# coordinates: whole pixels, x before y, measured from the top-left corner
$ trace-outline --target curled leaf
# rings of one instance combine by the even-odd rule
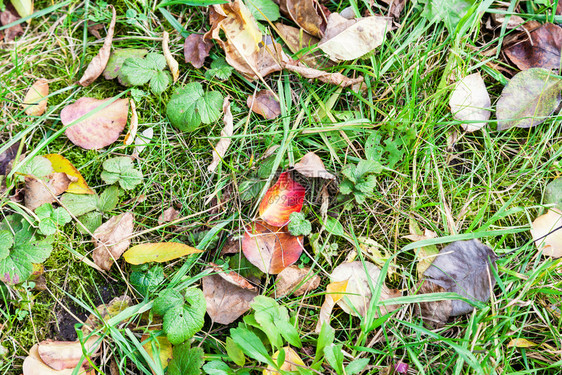
[[[47,106],[47,97],[49,93],[49,86],[47,80],[43,79],[39,79],[30,87],[24,99],[24,103],[25,113],[30,116],[38,116],[42,115],[45,111]]]
[[[268,90],[261,90],[254,95],[248,96],[247,104],[251,111],[260,115],[267,119],[273,119],[277,117],[281,114],[281,109],[280,104],[274,95]]]
[[[137,265],[152,262],[165,262],[186,256],[187,255],[203,252],[200,250],[184,244],[175,242],[163,242],[161,243],[150,243],[137,245],[127,250],[123,256],[126,262]]]
[[[60,172],[65,174],[70,177],[74,177],[76,180],[71,182],[65,192],[76,194],[94,194],[94,192],[87,184],[84,178],[78,170],[74,167],[70,161],[61,155],[55,154],[48,154],[43,156],[50,161],[53,168],[54,172]]]
[[[321,178],[331,180],[335,179],[335,176],[327,171],[321,159],[314,152],[310,152],[305,154],[301,160],[294,167],[299,173],[307,177],[316,178]]]
[[[229,324],[233,322],[250,309],[250,304],[258,294],[257,291],[246,288],[242,288],[228,281],[219,275],[222,274],[216,274],[203,277],[202,281],[203,285],[203,291],[207,305],[207,313],[213,322],[224,324]]]
[[[531,234],[538,250],[542,251],[543,255],[555,258],[562,257],[562,230],[557,228],[562,226],[562,213],[559,209],[553,208],[548,211],[547,213],[536,218],[531,225]]]
[[[305,188],[298,183],[292,180],[288,172],[285,172],[280,175],[276,184],[269,188],[261,202],[259,208],[259,216],[270,225],[278,227],[282,227],[289,222],[291,213],[301,211],[303,205],[305,193]]]
[[[172,74],[174,84],[178,80],[179,76],[179,65],[177,61],[173,57],[169,48],[169,36],[168,32],[164,31],[163,36],[162,44],[163,52],[165,58],[168,66]]]
[[[113,217],[96,229],[94,233],[94,241],[96,246],[93,252],[93,257],[95,264],[104,270],[109,271],[114,262],[120,258],[123,253],[129,246],[130,242],[129,238],[133,231],[134,217],[131,212],[127,212]]]
[[[490,118],[490,111],[491,101],[485,85],[480,73],[475,73],[465,77],[458,82],[451,96],[449,103],[454,119],[461,121],[467,121],[461,125],[465,131],[472,132],[480,129],[486,125],[486,121]]]
[[[283,65],[284,69],[297,73],[301,75],[306,78],[315,79],[325,83],[336,85],[342,87],[347,87],[356,85],[362,83],[364,79],[361,75],[357,78],[349,78],[338,72],[332,73],[319,70],[307,67],[302,64],[298,62],[290,61]]]
[[[138,115],[136,110],[136,106],[134,100],[130,99],[131,112],[131,116],[129,130],[125,137],[124,142],[125,145],[130,145],[135,141],[136,135],[138,128]]]
[[[221,132],[221,138],[215,147],[213,151],[213,159],[211,163],[208,167],[208,172],[214,172],[215,170],[226,153],[231,142],[231,138],[230,138],[233,134],[233,117],[230,108],[230,104],[228,96],[223,102],[223,111],[224,115],[223,119],[224,127]]]

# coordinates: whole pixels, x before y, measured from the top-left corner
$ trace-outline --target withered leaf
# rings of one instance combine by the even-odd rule
[[[179,211],[177,211],[174,207],[170,207],[164,211],[158,218],[158,224],[161,225],[167,222],[169,222],[173,221],[179,217]]]
[[[296,54],[296,58],[301,61],[312,67],[318,67],[320,66],[327,67],[333,64],[330,60],[327,59],[320,50],[316,48],[312,49],[319,41],[319,39],[305,32],[301,29],[279,23],[276,23],[275,25],[278,33],[286,44],[290,51],[294,54]]]
[[[490,113],[491,101],[485,85],[480,73],[474,73],[461,79],[456,85],[449,102],[453,116],[457,120],[467,122],[460,124],[466,132],[472,132],[480,129],[486,125],[487,121],[490,117]]]
[[[82,345],[79,341],[60,341],[46,340],[39,343],[37,348],[39,356],[44,363],[55,370],[73,369],[77,366],[82,366],[88,363],[87,359],[82,359],[83,354]],[[101,345],[101,339],[97,336],[93,336],[83,344],[87,354],[91,357],[97,353]]]
[[[496,283],[492,273],[491,267],[496,267],[497,256],[492,249],[477,240],[473,239],[468,241],[458,241],[451,244],[442,249],[431,265],[424,273],[424,278],[421,283],[420,293],[447,292],[453,292],[471,300],[485,302],[489,300],[491,292]],[[428,302],[420,303],[420,311],[423,319],[428,325],[438,327],[444,325],[449,317],[467,314],[473,311],[473,306],[461,300]]]
[[[111,49],[113,38],[116,21],[116,11],[113,5],[109,5],[112,11],[112,19],[103,45],[96,56],[91,61],[78,83],[80,85],[85,87],[89,85],[99,77],[103,72],[108,62],[111,53]]]
[[[16,21],[21,18],[17,13],[10,1],[5,4],[5,10],[2,12],[0,12],[0,24],[7,25],[11,23]],[[4,30],[4,37],[6,41],[10,42],[15,40],[19,36],[23,35],[23,29],[20,23]]]
[[[236,272],[231,270],[227,271],[223,270],[223,268],[218,265],[214,263],[210,263],[212,269],[220,276],[225,280],[230,283],[244,289],[248,289],[250,290],[257,291],[257,288],[253,285],[245,278]]]
[[[12,161],[16,156],[19,148],[20,143],[15,143],[12,145],[2,153],[0,155],[0,175],[6,175]]]
[[[537,29],[530,32],[529,36],[524,40],[504,49],[504,51],[509,58],[519,69],[524,70],[532,68],[539,68],[559,70],[560,68],[562,43],[562,27],[551,23],[546,23]]]
[[[184,48],[184,55],[186,63],[191,63],[195,68],[200,69],[204,64],[205,59],[209,56],[209,52],[213,45],[213,43],[203,35],[199,34],[191,34],[185,39]]]
[[[250,95],[247,100],[247,104],[251,111],[260,115],[267,119],[273,119],[277,117],[281,114],[281,109],[280,104],[272,93],[268,90],[261,90],[254,95]]]
[[[394,18],[398,18],[403,9],[405,8],[406,0],[382,0],[385,4],[389,5],[389,12]]]
[[[285,13],[299,26],[308,33],[319,38],[323,36],[326,28],[326,22],[323,10],[320,4],[315,0],[280,0],[280,9]]]
[[[208,172],[214,172],[217,167],[226,153],[230,144],[232,140],[231,137],[233,134],[233,118],[230,107],[229,97],[225,97],[223,104],[223,111],[224,115],[223,120],[224,126],[221,132],[221,138],[216,145],[213,150],[213,159],[211,163],[208,167]]]
[[[138,114],[137,114],[135,101],[132,99],[130,99],[131,115],[129,129],[128,133],[125,135],[124,142],[123,140],[124,145],[132,145],[135,140],[138,128]]]
[[[207,305],[207,311],[213,322],[224,324],[229,324],[236,320],[243,314],[250,309],[250,304],[259,293],[248,289],[241,288],[227,281],[218,275],[210,275],[203,278],[202,282],[203,286],[203,291]]]
[[[133,231],[134,217],[131,212],[127,212],[113,217],[96,229],[94,233],[95,248],[93,252],[93,258],[95,263],[101,268],[108,271],[116,260],[120,258],[123,253],[130,245],[130,240],[129,238]]]
[[[172,55],[169,46],[169,33],[164,30],[162,43],[163,53],[165,58],[168,66],[172,74],[174,84],[178,80],[179,76],[179,64]]]
[[[66,173],[56,172],[47,176],[48,181],[44,181],[35,177],[31,176],[25,178],[25,189],[24,194],[25,206],[31,210],[34,210],[38,207],[46,203],[51,203],[56,201],[55,197],[61,194],[67,190],[71,182],[75,181],[78,179],[69,177]]]
[[[562,230],[556,228],[562,226],[562,213],[559,209],[553,208],[548,211],[547,213],[536,218],[531,225],[531,234],[537,248],[542,251],[543,255],[555,258],[562,257]]]
[[[81,329],[84,334],[86,335],[102,326],[102,321],[105,322],[113,317],[117,315],[124,310],[132,305],[132,299],[126,295],[113,298],[108,304],[104,303],[96,307],[95,312],[89,315]]]
[[[45,111],[47,106],[47,97],[49,93],[49,86],[47,80],[43,79],[39,79],[30,87],[24,99],[24,108],[26,114],[30,116],[38,116],[42,115]]]
[[[293,61],[285,63],[283,67],[288,70],[299,74],[306,78],[316,79],[322,82],[332,84],[343,87],[347,87],[362,83],[364,79],[361,75],[357,78],[349,78],[338,72],[332,73],[319,70],[307,67],[298,62]]]
[[[301,160],[295,164],[294,168],[301,174],[307,177],[316,178],[320,178],[332,180],[335,179],[335,176],[327,171],[321,159],[314,152],[310,152],[305,154]]]
[[[306,267],[301,268],[294,265],[286,268],[277,275],[275,286],[276,284],[275,294],[276,298],[280,298],[292,293],[295,296],[299,296],[312,291],[320,286],[320,276],[314,274],[310,274],[310,268]]]
[[[22,371],[24,375],[71,375],[75,374],[74,369],[67,369],[58,371],[53,369],[44,363],[41,359],[38,352],[38,345],[36,344],[30,349],[29,354],[25,359],[23,364]],[[88,375],[87,371],[83,368],[80,368],[77,373],[79,375]]]

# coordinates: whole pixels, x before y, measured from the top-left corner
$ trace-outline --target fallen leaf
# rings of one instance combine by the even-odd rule
[[[24,18],[29,16],[33,14],[34,9],[33,0],[12,0],[11,3],[16,10],[20,17]],[[26,21],[29,23],[30,21],[31,20]]]
[[[375,265],[369,262],[354,261],[352,262],[345,262],[336,267],[330,276],[331,283],[327,286],[327,292],[317,325],[316,332],[320,332],[322,325],[329,322],[334,304],[337,304],[347,313],[354,316],[365,316],[370,304],[372,293],[369,283],[376,285],[381,270]],[[398,290],[391,290],[384,283],[381,287],[380,300],[392,299],[402,295]],[[385,314],[397,309],[398,305],[380,306],[381,313]]]
[[[491,101],[485,85],[480,73],[474,73],[463,78],[457,83],[453,92],[450,98],[449,104],[454,118],[459,121],[464,121],[461,125],[466,132],[473,132],[478,130],[485,126],[490,116]]]
[[[522,338],[511,339],[507,346],[509,348],[511,347],[524,348],[534,347],[538,345],[537,344],[529,340]]]
[[[344,61],[357,59],[381,45],[388,30],[390,30],[390,22],[386,17],[373,16],[349,20],[335,13],[329,15],[326,33],[319,42],[318,47],[323,51],[334,61]]]
[[[95,330],[99,329],[103,325],[101,321],[106,322],[110,319],[116,316],[127,308],[133,305],[132,300],[129,296],[125,295],[113,298],[109,303],[105,304],[106,303],[96,306],[95,312],[89,315],[81,329],[84,334],[87,335]]]
[[[131,243],[129,238],[133,231],[134,217],[131,212],[127,212],[113,217],[104,223],[94,231],[94,236],[95,248],[93,252],[93,258],[96,265],[105,270],[109,271],[114,262],[118,260]]]
[[[258,293],[249,289],[242,288],[227,281],[217,274],[204,277],[202,281],[203,287],[203,291],[207,305],[207,312],[213,322],[224,324],[229,324],[233,322],[250,309],[250,304]]]
[[[58,341],[48,340],[40,342],[37,347],[38,355],[45,364],[55,370],[73,369],[78,366],[85,366],[88,362],[87,358],[82,359],[83,353],[82,346],[84,346],[85,352],[89,357],[93,356],[99,351],[101,344],[100,337],[94,336],[90,338],[83,344],[78,341]]]
[[[504,51],[511,61],[521,70],[527,70],[531,68],[540,68],[558,70],[560,69],[562,42],[562,28],[552,23],[547,23],[529,33],[524,34],[528,36],[524,40],[504,49]]]
[[[213,45],[211,41],[202,34],[197,34],[193,33],[188,36],[185,40],[184,47],[184,57],[186,63],[191,63],[195,68],[200,69],[204,64],[205,59],[209,56],[209,52]]]
[[[522,128],[527,128],[535,126],[545,121],[556,109],[561,101],[560,91],[562,87],[562,79],[552,75],[549,71],[541,68],[531,68],[515,75],[504,88],[497,103],[496,115],[498,120],[498,130],[505,130],[515,126]]]
[[[172,359],[173,353],[173,347],[165,335],[156,336],[145,334],[141,338],[141,342],[144,342],[143,347],[152,359],[156,361],[156,354],[162,369],[166,369]],[[154,346],[155,352],[153,349]],[[154,372],[154,369],[151,370]]]
[[[91,61],[81,78],[77,83],[84,87],[89,85],[99,77],[103,72],[107,65],[110,55],[116,21],[116,11],[113,5],[109,5],[112,11],[112,19],[103,45],[96,56]]]
[[[50,161],[54,171],[55,172],[65,173],[67,176],[74,177],[76,180],[70,183],[68,187],[65,191],[69,193],[78,194],[96,194],[87,184],[84,178],[78,170],[74,167],[70,161],[61,155],[55,154],[48,154],[42,156]]]
[[[491,266],[495,267],[497,256],[489,247],[474,239],[469,241],[458,241],[451,244],[442,249],[431,265],[424,273],[424,277],[419,293],[451,292],[456,293],[471,300],[485,302],[489,300],[492,290],[495,285],[495,279],[492,274]],[[449,317],[467,314],[473,311],[473,306],[461,300],[446,300],[420,303],[420,312],[425,322],[430,326],[439,327],[445,324]]]
[[[149,50],[143,49],[129,49],[118,49],[112,52],[109,59],[107,64],[103,72],[105,79],[110,80],[117,78],[119,83],[126,86],[130,86],[129,82],[125,78],[122,73],[121,69],[124,63],[127,58],[144,58],[147,54]]]
[[[291,61],[285,63],[282,68],[299,74],[306,78],[312,79],[316,79],[320,81],[325,83],[332,84],[342,87],[346,87],[353,86],[359,84],[363,82],[364,78],[361,76],[357,78],[349,78],[338,72],[332,73],[319,70],[307,67],[298,62]]]
[[[421,279],[424,273],[434,260],[436,255],[439,254],[439,251],[435,245],[427,245],[429,246],[420,247],[415,249],[416,254],[417,268],[418,277]],[[419,241],[438,237],[436,233],[427,229],[423,231],[419,228],[418,224],[412,219],[410,219],[409,227],[410,235],[403,237],[414,241]]]
[[[284,352],[284,361],[278,369],[284,371],[298,372],[300,368],[305,368],[305,365],[301,358],[291,347],[287,346],[282,348]],[[270,365],[268,365],[267,369],[263,370],[263,375],[279,375],[282,374]],[[275,363],[278,363],[278,358],[280,353],[280,349],[273,354],[272,358]]]
[[[153,128],[148,128],[141,132],[141,136],[137,137],[135,140],[135,147],[134,154],[139,155],[146,147],[150,142],[152,140],[154,133]]]
[[[173,57],[169,48],[169,36],[168,32],[164,31],[163,36],[162,44],[163,52],[165,58],[168,66],[172,74],[174,84],[178,80],[179,76],[179,65],[177,61]]]
[[[506,24],[506,29],[509,30],[514,29],[520,26],[525,23],[525,20],[521,17],[513,14],[507,19],[507,14],[493,13],[490,16],[496,25],[502,25]],[[507,11],[507,8],[497,10]],[[507,24],[506,23],[507,20]]]
[[[135,265],[151,262],[157,262],[162,263],[189,255],[202,252],[202,250],[177,242],[162,242],[160,243],[149,243],[137,245],[134,246],[125,252],[123,256],[126,262]]]
[[[536,218],[531,225],[531,229],[530,231],[535,244],[538,250],[542,251],[542,255],[558,258],[562,257],[562,230],[555,230],[562,225],[562,213],[559,209],[553,208],[548,211],[547,213]],[[549,232],[554,231],[553,234]]]
[[[101,23],[97,23],[91,20],[88,20],[87,27],[88,32],[92,35],[97,39],[101,39],[102,38],[100,32],[99,34],[99,30],[103,29],[105,24]]]
[[[31,210],[34,210],[38,207],[46,203],[51,203],[56,201],[55,197],[65,192],[68,188],[72,180],[66,173],[59,173],[55,172],[48,176],[48,181],[46,182],[38,178],[31,176],[25,178],[25,187],[24,196],[25,206]]]
[[[210,263],[212,269],[215,272],[226,281],[232,284],[244,289],[248,289],[253,291],[257,291],[257,288],[249,282],[249,281],[239,274],[233,271],[224,271],[221,267],[214,263]]]
[[[3,152],[0,155],[0,175],[6,175],[11,168],[12,161],[13,161],[16,156],[17,155],[20,144],[19,143],[15,143],[12,145]]]
[[[158,218],[158,224],[161,225],[167,222],[169,222],[173,221],[178,218],[180,213],[174,207],[170,207],[164,211],[163,212]]]
[[[301,28],[308,33],[319,38],[323,36],[326,29],[327,28],[324,14],[318,1],[314,0],[280,0],[280,9],[285,13]]]
[[[63,125],[75,124],[66,129],[65,133],[72,143],[85,149],[99,149],[108,146],[117,140],[125,127],[127,120],[129,104],[129,99],[117,99],[102,109],[97,108],[113,100],[112,98],[108,99],[100,100],[92,98],[84,97],[79,99],[75,102],[63,108],[60,115]],[[84,116],[88,116],[80,121],[74,122]]]
[[[14,22],[20,19],[20,16],[18,16],[17,12],[10,1],[5,4],[5,10],[2,12],[0,12],[0,23],[4,26]],[[16,25],[12,26],[4,31],[4,37],[6,41],[10,42],[15,40],[19,36],[23,35],[24,31],[20,23]]]
[[[278,274],[284,269],[297,261],[303,250],[303,237],[297,237],[293,236],[285,229],[271,226],[264,222],[255,222],[246,227],[244,238],[242,242],[242,249],[245,256],[249,261],[263,272],[271,274]]]
[[[552,181],[548,183],[545,189],[543,196],[543,202],[546,206],[546,204],[555,204],[560,210],[562,207],[562,178],[557,178]],[[0,157],[0,164],[1,162],[1,155]]]
[[[400,15],[403,9],[405,8],[406,0],[382,0],[385,4],[389,5],[389,13],[395,18],[399,18]]]
[[[136,109],[135,101],[132,99],[130,100],[131,112],[131,116],[129,130],[127,134],[125,135],[124,142],[125,145],[130,145],[134,142],[138,128],[138,115]]]
[[[272,186],[267,191],[259,205],[259,216],[267,223],[272,226],[281,227],[287,224],[290,220],[291,213],[301,211],[303,205],[305,194],[305,188],[291,178],[288,172],[284,172],[279,177],[278,181]]]
[[[331,180],[335,179],[335,176],[327,171],[321,159],[313,152],[309,152],[304,155],[300,162],[296,163],[294,167],[299,173],[307,177],[314,178],[321,178]]]
[[[67,369],[59,371],[55,370],[48,366],[43,362],[39,356],[38,351],[38,345],[36,344],[30,349],[29,354],[25,359],[22,367],[23,375],[75,375],[75,369]],[[90,375],[87,371],[82,368],[78,370],[77,375]]]
[[[274,95],[268,90],[261,90],[254,95],[250,95],[247,100],[247,104],[251,111],[260,115],[267,119],[273,119],[277,117],[281,114],[281,109],[280,104]]]
[[[45,112],[47,105],[47,97],[49,93],[49,86],[47,80],[43,79],[39,79],[30,87],[23,101],[24,105],[24,110],[27,115],[32,116],[41,116]]]
[[[300,296],[306,293],[308,293],[317,288],[320,284],[320,276],[314,274],[310,274],[310,268],[306,267],[301,268],[294,265],[284,269],[277,276],[275,284],[275,294],[276,298],[281,298],[292,293],[295,296]]]
[[[312,49],[319,41],[319,39],[305,32],[301,29],[279,23],[276,23],[275,26],[278,33],[286,44],[290,51],[295,54],[297,59],[304,62],[308,65],[314,67],[320,66],[322,65],[327,66],[332,63],[323,55],[321,51],[316,48]],[[330,64],[324,63],[326,60]]]
[[[224,127],[221,132],[221,138],[214,148],[213,151],[213,159],[211,163],[208,167],[209,172],[214,172],[226,153],[231,142],[231,138],[230,138],[233,134],[233,118],[230,107],[229,97],[227,96],[223,102],[223,107],[222,107],[224,115],[223,119]]]

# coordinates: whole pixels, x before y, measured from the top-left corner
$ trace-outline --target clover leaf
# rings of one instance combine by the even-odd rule
[[[165,91],[171,82],[171,77],[169,73],[162,70],[166,67],[166,61],[163,55],[155,53],[148,53],[145,58],[137,57],[126,58],[121,69],[124,82],[137,86],[143,85],[150,82],[151,91],[156,94],[160,94]]]
[[[219,119],[221,115],[221,110],[223,101],[223,97],[220,93],[215,91],[205,92],[201,84],[196,82],[185,85],[185,87],[175,91],[167,105],[167,115],[172,125],[181,130],[188,131],[193,131],[202,123],[209,124]]]
[[[311,232],[311,222],[306,219],[305,215],[301,212],[293,212],[290,216],[290,221],[288,225],[288,229],[290,233],[294,236],[309,235]]]
[[[42,234],[47,235],[51,235],[56,233],[58,227],[70,222],[72,219],[69,213],[64,208],[60,207],[54,209],[50,203],[46,203],[37,208],[35,211],[36,214],[39,219],[39,230]]]
[[[213,77],[223,81],[228,79],[231,75],[234,70],[234,68],[227,63],[223,58],[216,58],[211,64],[211,68],[206,71],[205,76],[210,81]]]
[[[132,160],[128,157],[117,157],[106,160],[103,164],[104,171],[101,173],[101,177],[106,183],[111,184],[118,182],[121,187],[126,190],[132,190],[137,185],[141,183],[143,177],[142,172],[134,168]]]

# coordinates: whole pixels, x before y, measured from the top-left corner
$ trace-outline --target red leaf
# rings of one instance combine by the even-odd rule
[[[297,261],[303,250],[303,236],[297,237],[292,235],[284,228],[279,228],[271,226],[264,222],[256,222],[249,225],[246,229],[242,245],[242,249],[244,254],[249,261],[263,272],[271,274],[278,274],[286,268]]]
[[[270,225],[280,227],[286,225],[290,220],[291,213],[296,212],[300,212],[302,208],[305,194],[305,188],[293,180],[287,172],[283,172],[280,176],[276,184],[269,189],[262,200],[259,207],[259,214],[262,219]]]

